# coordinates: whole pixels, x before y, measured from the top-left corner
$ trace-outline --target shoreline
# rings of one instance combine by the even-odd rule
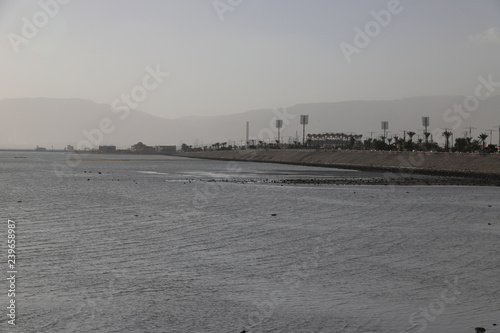
[[[461,185],[500,186],[500,155],[467,154],[411,152],[335,151],[301,150],[244,150],[238,151],[185,152],[176,155],[182,157],[206,159],[229,161],[274,163],[354,170],[389,173],[399,175],[395,177],[389,177],[392,181],[383,178],[376,181],[358,180],[356,184],[378,184],[382,185],[393,184],[422,184],[427,185],[438,184]],[[431,176],[416,180],[411,175]],[[334,179],[326,183],[338,184],[340,180]],[[352,179],[346,179],[343,183],[352,183]],[[299,183],[303,180],[294,180],[293,183]],[[313,179],[308,183],[319,183]],[[325,180],[319,181],[325,184]]]

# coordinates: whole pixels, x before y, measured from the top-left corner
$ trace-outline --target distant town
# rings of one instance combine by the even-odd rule
[[[443,152],[478,153],[499,153],[499,146],[488,141],[489,135],[485,133],[479,134],[476,138],[469,136],[454,138],[452,132],[446,130],[441,134],[446,138],[443,147],[433,140],[429,132],[424,132],[423,138],[414,139],[416,133],[412,131],[404,131],[403,135],[383,136],[376,138],[364,138],[361,134],[348,133],[329,133],[307,134],[302,141],[290,138],[288,142],[283,143],[276,139],[274,141],[250,139],[245,144],[237,145],[235,141],[229,142],[218,142],[211,144],[195,146],[182,143],[179,152],[202,151],[213,151],[240,149],[310,149],[333,150],[367,150],[390,151],[420,151]],[[115,154],[153,154],[168,155],[178,153],[177,145],[160,145],[148,146],[140,141],[127,149],[119,149],[114,145],[102,145],[97,148],[78,150],[72,145],[68,145],[63,149],[49,149],[38,146],[33,149],[0,149],[2,151],[33,151],[44,152],[48,151],[61,152],[73,152]]]
[[[78,149],[71,145],[67,145],[64,149],[60,150],[38,146],[34,149],[0,149],[4,151],[38,151],[98,153],[109,154],[153,154],[170,155],[178,152],[231,150],[236,149],[242,150],[253,149],[294,149],[345,150],[410,151],[477,153],[491,154],[500,152],[500,138],[498,145],[492,142],[492,130],[481,133],[475,137],[472,134],[472,127],[462,133],[463,137],[454,137],[454,133],[448,129],[441,130],[440,134],[445,140],[444,144],[440,145],[434,139],[433,135],[427,129],[429,125],[429,117],[422,117],[422,124],[421,135],[413,131],[401,131],[396,134],[392,134],[388,131],[389,121],[381,121],[381,127],[383,134],[373,137],[374,132],[370,132],[370,137],[365,137],[361,134],[352,133],[326,133],[306,134],[305,128],[309,119],[307,115],[301,115],[300,123],[303,127],[302,139],[297,133],[295,137],[289,137],[286,143],[280,135],[280,130],[284,124],[282,120],[276,120],[277,136],[272,139],[250,139],[249,134],[249,122],[247,122],[246,140],[241,140],[238,146],[235,141],[217,142],[209,144],[190,145],[182,143],[179,151],[176,145],[156,145],[150,146],[139,142],[126,149],[119,149],[114,145],[101,145],[96,148],[90,148]],[[434,136],[438,133],[433,130]]]
[[[87,148],[83,150],[77,150],[73,145],[68,145],[63,149],[48,149],[45,147],[38,146],[33,149],[0,149],[0,151],[26,151],[49,152],[73,152],[113,154],[155,154],[164,155],[175,154],[177,151],[177,147],[174,145],[161,145],[149,146],[141,142],[139,142],[126,149],[117,149],[117,147],[113,145],[102,145],[95,149]]]
[[[348,133],[331,133],[305,134],[305,127],[308,123],[308,115],[301,115],[300,123],[303,127],[302,141],[297,134],[295,138],[289,137],[287,142],[282,142],[279,131],[283,125],[282,121],[276,119],[276,125],[278,136],[273,139],[264,140],[250,139],[248,133],[249,124],[247,121],[247,133],[246,144],[238,146],[235,141],[229,142],[218,142],[208,145],[194,146],[183,143],[180,151],[199,151],[245,149],[310,149],[333,150],[367,150],[390,151],[411,151],[448,152],[473,153],[495,153],[499,152],[500,141],[498,145],[492,143],[492,134],[493,130],[489,130],[490,134],[480,133],[476,138],[472,134],[472,127],[467,131],[463,132],[463,137],[454,137],[454,133],[448,129],[444,129],[440,134],[446,140],[442,146],[435,142],[432,134],[428,131],[429,123],[429,117],[422,117],[422,136],[413,131],[404,131],[400,134],[389,134],[389,121],[381,121],[381,127],[383,134],[375,138],[371,137],[365,139],[362,134]]]

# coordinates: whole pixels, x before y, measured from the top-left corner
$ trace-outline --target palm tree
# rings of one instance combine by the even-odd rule
[[[431,133],[429,132],[424,132],[425,140],[426,147],[425,147],[427,151],[429,143],[428,142],[428,137],[429,137]]]
[[[398,145],[398,141],[399,137],[396,135],[393,136],[394,141],[394,145],[397,151]]]
[[[446,130],[441,134],[445,137],[446,141],[445,146],[445,150],[448,151],[449,149],[449,139],[452,134],[452,132],[447,130]]]
[[[479,135],[478,138],[482,141],[481,150],[483,150],[484,149],[485,141],[488,136],[487,134],[483,133]]]
[[[469,147],[469,143],[467,138],[456,138],[455,140],[454,149],[459,152],[467,152]]]
[[[412,139],[413,137],[416,133],[412,131],[410,131],[407,133],[410,139],[409,138],[409,142],[412,142]]]
[[[370,148],[372,147],[372,143],[373,139],[372,138],[368,138],[364,143],[365,147],[369,147]]]

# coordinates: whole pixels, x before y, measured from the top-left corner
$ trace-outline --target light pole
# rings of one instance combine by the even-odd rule
[[[283,124],[283,120],[277,119],[276,122],[276,127],[278,130],[278,138],[277,143],[279,149],[280,137],[280,129],[282,128]]]
[[[425,129],[424,133],[425,139],[426,150],[427,149],[428,141],[427,129],[429,125],[429,117],[422,117],[422,125],[423,125]]]
[[[303,127],[303,146],[305,146],[305,127],[308,123],[308,115],[300,115],[300,123]]]
[[[489,143],[491,146],[492,142],[492,134],[493,130],[487,130],[485,131],[490,133],[490,137],[489,135],[490,139],[490,143]]]
[[[386,134],[386,133],[388,129],[388,123],[390,122],[386,121],[382,121],[381,124],[381,128],[384,132],[384,142],[385,144]]]
[[[472,141],[472,129],[477,129],[471,126],[469,128],[465,128],[465,129],[469,129],[469,136]]]
[[[246,125],[246,144],[245,146],[247,150],[248,148],[249,142],[248,144],[249,138],[249,123],[247,120]]]

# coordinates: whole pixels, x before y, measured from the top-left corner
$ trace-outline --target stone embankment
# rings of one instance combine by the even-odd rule
[[[500,180],[500,154],[471,154],[449,153],[413,152],[360,151],[293,150],[233,150],[225,151],[189,152],[184,153],[180,156],[210,159],[237,161],[245,161],[277,163],[342,168],[376,171],[404,172],[433,175],[447,176],[486,177],[496,180]]]

